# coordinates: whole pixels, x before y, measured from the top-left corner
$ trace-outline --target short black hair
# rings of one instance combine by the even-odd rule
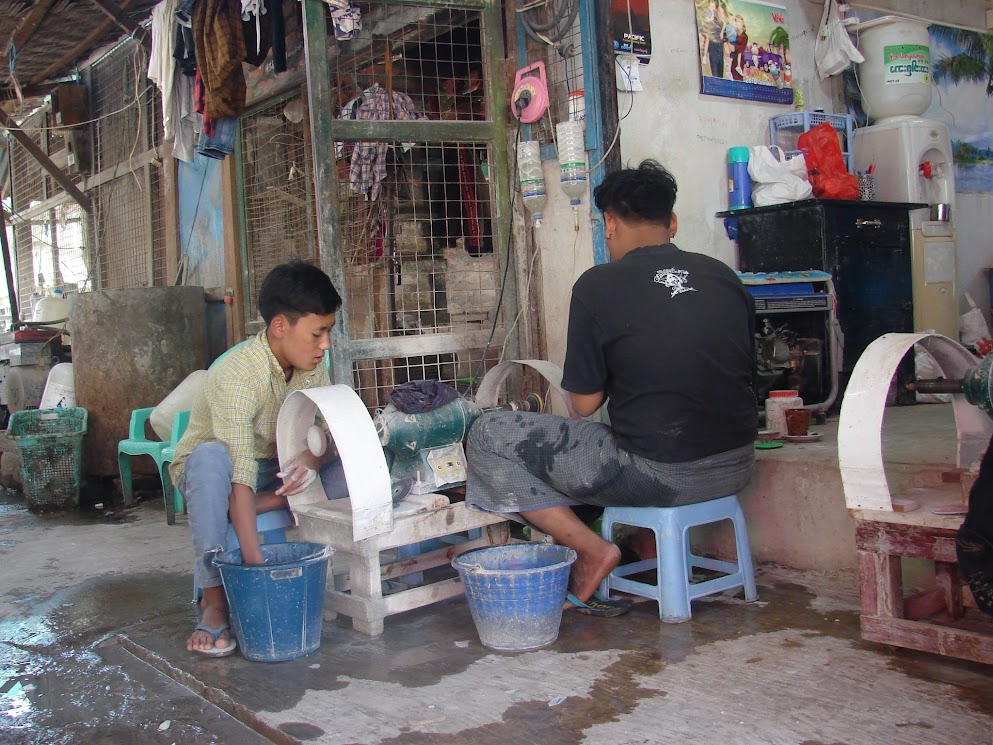
[[[291,260],[272,269],[263,281],[259,292],[258,305],[261,315],[267,326],[276,315],[283,314],[293,323],[305,314],[327,315],[337,312],[343,301],[326,273],[314,265],[298,260]]]
[[[639,222],[662,223],[666,228],[670,227],[673,206],[676,200],[677,186],[673,175],[655,160],[646,159],[636,168],[625,168],[607,175],[602,183],[594,189],[594,201],[600,212],[609,212],[626,221]]]

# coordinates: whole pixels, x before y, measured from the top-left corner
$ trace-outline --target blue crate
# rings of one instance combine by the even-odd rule
[[[770,118],[770,140],[772,145],[781,147],[789,158],[801,153],[797,148],[798,136],[827,121],[839,133],[839,141],[848,172],[853,173],[854,166],[851,149],[853,136],[853,118],[846,114],[830,114],[819,112],[804,111],[781,114]]]

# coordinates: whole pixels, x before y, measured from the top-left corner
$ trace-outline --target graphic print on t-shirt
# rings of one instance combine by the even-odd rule
[[[662,284],[671,289],[671,299],[677,295],[685,292],[696,291],[695,288],[684,286],[688,279],[688,270],[670,268],[657,271],[654,280],[657,283]]]

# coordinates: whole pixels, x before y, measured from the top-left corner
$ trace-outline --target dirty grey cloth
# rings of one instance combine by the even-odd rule
[[[409,381],[396,387],[389,397],[389,401],[400,411],[404,413],[422,413],[432,411],[450,403],[460,396],[458,391],[450,385],[434,380]]]
[[[749,482],[754,463],[754,444],[687,462],[662,464],[617,448],[613,431],[605,424],[583,420],[572,420],[548,414],[500,411],[483,414],[471,428],[467,442],[468,475],[466,501],[470,507],[503,514],[574,505],[671,507],[700,502],[735,494]]]

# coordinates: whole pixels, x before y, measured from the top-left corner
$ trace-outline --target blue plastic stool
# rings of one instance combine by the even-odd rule
[[[286,543],[285,529],[294,525],[293,517],[288,509],[279,509],[257,515],[257,531],[262,534],[263,544]],[[226,550],[231,551],[239,549],[240,545],[232,525],[229,522],[226,539]]]
[[[608,507],[603,513],[601,535],[612,541],[614,524],[648,528],[655,531],[657,558],[639,561],[617,567],[601,584],[599,590],[605,599],[612,589],[656,600],[659,604],[659,614],[662,621],[673,623],[688,621],[691,617],[690,601],[740,586],[744,588],[745,600],[749,602],[758,599],[744,517],[736,495],[685,506],[668,508],[642,507]],[[718,522],[725,519],[733,521],[738,563],[727,562],[696,556],[690,552],[688,531],[691,527]],[[723,576],[697,583],[691,583],[693,567],[722,572]],[[657,585],[627,579],[629,575],[657,569]]]

